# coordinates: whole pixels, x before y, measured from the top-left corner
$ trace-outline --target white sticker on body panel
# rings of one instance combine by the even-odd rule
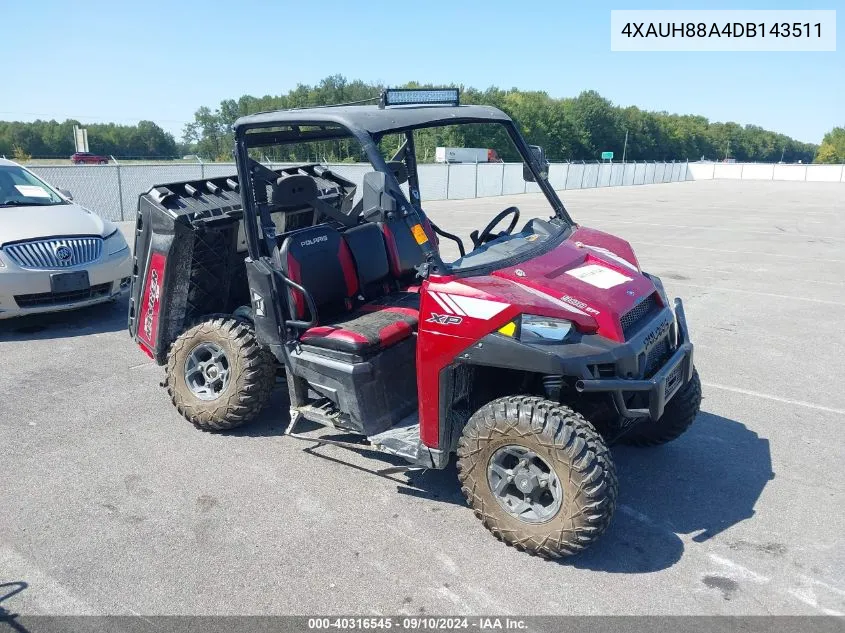
[[[452,314],[486,320],[491,318],[508,307],[509,304],[499,302],[456,295],[452,295],[441,292],[432,292],[429,293],[433,298],[447,314]]]
[[[22,196],[27,197],[50,198],[50,193],[40,186],[28,185],[15,185],[15,187]]]
[[[567,274],[596,287],[603,289],[608,289],[632,280],[632,278],[626,276],[612,269],[596,264],[589,264],[572,270],[566,271]]]
[[[575,245],[580,248],[587,248],[603,254],[617,262],[635,271],[638,271],[637,267],[627,260],[607,249],[602,247],[585,244],[582,242],[576,242]]]

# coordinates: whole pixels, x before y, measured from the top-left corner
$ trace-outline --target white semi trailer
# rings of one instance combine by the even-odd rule
[[[479,163],[502,162],[494,149],[482,148],[466,148],[444,147],[436,147],[435,162],[442,163]]]

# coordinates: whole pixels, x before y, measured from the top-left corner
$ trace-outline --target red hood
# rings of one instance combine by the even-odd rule
[[[615,340],[624,341],[619,318],[645,297],[655,292],[655,286],[641,271],[630,245],[624,240],[596,230],[579,227],[569,238],[552,251],[512,267],[504,268],[486,276],[462,279],[449,285],[459,292],[457,285],[468,286],[492,299],[518,307],[520,312],[563,318],[572,321],[581,331],[594,332]]]

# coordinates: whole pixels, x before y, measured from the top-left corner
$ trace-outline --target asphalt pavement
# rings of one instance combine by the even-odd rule
[[[704,390],[702,412],[689,432],[673,443],[654,449],[614,448],[620,484],[619,506],[610,529],[594,547],[578,558],[557,563],[530,557],[496,541],[465,506],[453,469],[379,477],[381,461],[334,447],[317,447],[281,436],[287,419],[286,393],[280,388],[258,421],[225,435],[199,432],[177,415],[160,383],[164,373],[136,348],[126,332],[125,301],[82,311],[0,322],[0,583],[25,583],[25,588],[0,606],[22,614],[806,614],[845,614],[845,455],[842,429],[845,418],[845,184],[707,181],[564,192],[566,205],[578,222],[625,237],[632,243],[644,269],[662,277],[670,295],[684,298]],[[519,205],[524,218],[549,213],[544,199],[529,195],[427,204],[434,222],[465,236],[510,204]]]

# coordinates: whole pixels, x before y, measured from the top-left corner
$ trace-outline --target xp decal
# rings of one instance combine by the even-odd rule
[[[435,323],[443,325],[458,325],[463,322],[463,318],[459,316],[445,314],[441,315],[435,313],[431,313],[430,317],[426,321],[430,323]]]
[[[463,316],[467,316],[478,319],[487,320],[495,316],[508,307],[508,304],[482,299],[431,291],[430,294],[446,314]]]

